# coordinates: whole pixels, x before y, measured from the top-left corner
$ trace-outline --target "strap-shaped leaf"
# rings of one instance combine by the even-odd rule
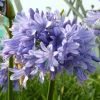
[[[0,24],[2,25],[3,24],[9,27],[9,22],[8,18],[2,15],[0,15]]]
[[[14,2],[16,6],[18,12],[22,11],[22,6],[20,0],[14,0]]]
[[[7,16],[10,20],[14,19],[15,15],[15,12],[12,4],[10,0],[6,0],[6,18]]]

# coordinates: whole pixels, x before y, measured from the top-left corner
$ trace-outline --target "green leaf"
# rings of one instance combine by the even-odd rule
[[[18,12],[22,11],[23,8],[22,7],[20,0],[14,0],[14,2],[18,11]]]
[[[73,5],[67,0],[63,0],[67,3],[65,4],[69,4],[68,5],[75,14],[79,17],[81,18],[79,19],[83,19],[83,17],[80,13],[80,11],[79,13],[75,7],[73,7]]]
[[[6,32],[5,28],[1,25],[0,26],[0,53],[2,51],[3,47],[3,41],[6,37]]]
[[[0,24],[3,25],[3,24],[9,27],[9,22],[8,18],[2,15],[0,15]]]
[[[64,11],[64,9],[62,9],[62,11],[60,13],[61,17],[63,15]]]

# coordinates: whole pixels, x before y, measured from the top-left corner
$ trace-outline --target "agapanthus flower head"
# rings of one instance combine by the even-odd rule
[[[48,19],[47,15],[41,12],[42,13],[37,12],[37,10],[35,11],[34,12],[31,8],[30,11],[28,15],[24,15],[26,14],[22,12],[17,14],[11,30],[13,35],[12,39],[9,39],[5,41],[5,47],[3,51],[3,55],[4,53],[5,57],[9,57],[14,54],[16,55],[17,60],[18,60],[22,61],[19,59],[21,59],[23,54],[27,54],[29,50],[31,50],[34,45],[35,39],[37,39],[43,42],[44,43],[49,44],[49,43],[52,39],[52,37],[50,37],[54,34],[53,30],[54,32],[54,27],[59,26],[57,25],[61,26],[58,24],[56,24],[56,22],[59,23],[56,20],[56,19],[59,20],[52,15],[51,14],[53,21]]]
[[[87,14],[87,16],[84,20],[87,25],[93,29],[95,34],[97,35],[100,34],[100,11],[88,11]]]
[[[62,42],[62,46],[58,48],[59,52],[59,56],[58,56],[61,62],[61,65],[65,67],[65,68],[68,72],[68,73],[72,74],[74,72],[76,73],[77,77],[81,82],[87,79],[86,71],[91,73],[95,71],[95,67],[93,65],[93,60],[96,61],[98,60],[94,59],[92,58],[94,58],[93,54],[94,54],[92,50],[95,46],[95,36],[92,31],[91,31],[87,29],[83,26],[79,25],[75,25],[75,24],[71,27],[70,25],[66,25],[65,31],[63,28],[63,33],[67,35],[66,36],[65,38]]]
[[[3,54],[4,58],[8,58],[14,55],[15,59],[16,68],[15,66],[13,69],[9,69],[9,70],[14,73],[12,74],[10,79],[13,80],[19,80],[20,84],[25,87],[26,87],[26,83],[28,79],[31,79],[38,75],[41,82],[43,82],[45,78],[43,77],[48,73],[50,73],[50,77],[51,79],[55,79],[56,75],[62,72],[64,68],[65,69],[71,74],[75,72],[76,75],[78,79],[82,82],[87,79],[87,73],[91,73],[95,71],[95,68],[93,64],[93,60],[99,62],[100,60],[96,58],[93,52],[93,48],[95,47],[95,40],[96,36],[94,35],[93,31],[88,29],[84,26],[76,23],[76,21],[70,22],[72,21],[67,22],[65,16],[61,16],[59,12],[55,11],[54,13],[50,12],[43,13],[45,12],[41,12],[38,10],[34,11],[33,9],[30,9],[28,15],[22,12],[17,14],[11,30],[12,30],[12,34],[13,36],[12,38],[5,41],[5,46],[3,50]],[[16,66],[16,65],[20,65],[21,66]]]
[[[50,12],[48,12],[50,15],[47,14],[47,11],[46,13],[42,12],[39,12],[39,10],[33,11],[31,8],[29,11],[29,14],[27,15],[23,12],[17,14],[15,18],[15,20],[11,29],[13,37],[10,39],[5,40],[5,46],[3,50],[3,54],[5,59],[11,57],[13,54],[15,57],[15,63],[18,64],[22,64],[23,68],[16,70],[18,69],[10,70],[15,73],[12,77],[14,77],[10,79],[14,80],[22,78],[19,76],[30,76],[37,72],[37,68],[34,67],[36,66],[35,63],[36,63],[35,60],[36,57],[30,53],[36,45],[38,47],[40,45],[37,45],[41,40],[42,46],[41,46],[42,48],[48,45],[49,43],[54,41],[56,43],[57,43],[57,39],[56,36],[60,38],[61,34],[58,29],[60,28],[62,21],[61,22],[60,18],[62,19],[59,12],[56,11],[54,14]],[[46,49],[46,51],[43,51],[41,50],[42,53],[45,53],[45,56],[48,60],[50,54],[46,54],[49,53],[49,50]],[[51,46],[52,50],[50,52],[52,55],[53,51],[53,46],[55,46],[51,43],[52,46]],[[50,61],[49,59],[48,67],[49,66],[50,67],[49,70],[53,66],[49,65]],[[43,72],[40,72],[40,78],[42,74],[41,73]],[[27,74],[27,70],[29,70],[28,72]],[[19,74],[19,72],[20,72],[22,73]],[[53,56],[52,59],[54,59]],[[43,46],[44,45],[45,43],[45,46]],[[62,41],[62,38],[61,39]],[[48,47],[49,49],[49,46]],[[17,74],[18,73],[18,76]]]

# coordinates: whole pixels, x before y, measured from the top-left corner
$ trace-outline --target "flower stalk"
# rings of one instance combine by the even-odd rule
[[[6,16],[9,20],[9,28],[13,27],[12,26],[12,20],[14,19],[15,15],[14,9],[12,4],[10,0],[6,0],[6,15],[5,13]],[[9,70],[8,72],[8,100],[13,100],[13,88],[12,83],[10,79],[11,72]],[[9,58],[9,68],[13,68],[13,63],[14,65],[13,60],[13,56]],[[11,31],[8,30],[8,31],[9,38],[13,38],[12,37]]]
[[[12,83],[10,79],[11,72],[8,70],[8,100],[13,100],[12,94],[13,92],[13,88]],[[9,58],[9,68],[13,68],[13,56]],[[8,34],[10,39],[11,37],[12,39],[12,35],[10,30]],[[9,26],[11,27],[12,26],[12,22],[9,18]]]
[[[49,87],[48,96],[47,100],[53,100],[53,98],[55,87],[55,80],[50,80]]]
[[[68,5],[75,14],[81,18],[79,19],[83,19],[83,16],[79,13],[75,7],[73,7],[73,5],[69,2],[67,1],[69,0],[64,0]]]
[[[12,83],[10,79],[11,72],[9,70],[8,73],[8,100],[13,100],[12,96],[13,90],[12,92],[13,88]],[[9,68],[13,67],[13,57],[10,57],[9,62]]]

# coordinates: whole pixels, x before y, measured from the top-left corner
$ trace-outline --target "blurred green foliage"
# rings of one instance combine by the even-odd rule
[[[9,23],[8,18],[2,15],[0,15],[0,53],[3,48],[3,41],[7,36],[7,32],[5,28],[6,27],[4,26],[9,27]]]
[[[54,98],[52,99],[57,100],[100,100],[100,74],[96,73],[94,73],[94,74],[90,76],[89,81],[88,79],[85,83],[81,84],[78,82],[77,81],[76,77],[74,76],[68,76],[66,72],[65,71],[63,75],[61,74],[57,76],[55,85]],[[13,100],[47,100],[47,96],[48,90],[49,80],[47,76],[45,79],[45,81],[42,85],[39,81],[37,77],[35,77],[32,81],[28,81],[27,85],[27,89],[23,89],[23,90],[19,92],[15,92],[11,95],[13,95]],[[5,92],[5,94],[1,93],[0,94],[0,100],[7,100],[7,96]]]

